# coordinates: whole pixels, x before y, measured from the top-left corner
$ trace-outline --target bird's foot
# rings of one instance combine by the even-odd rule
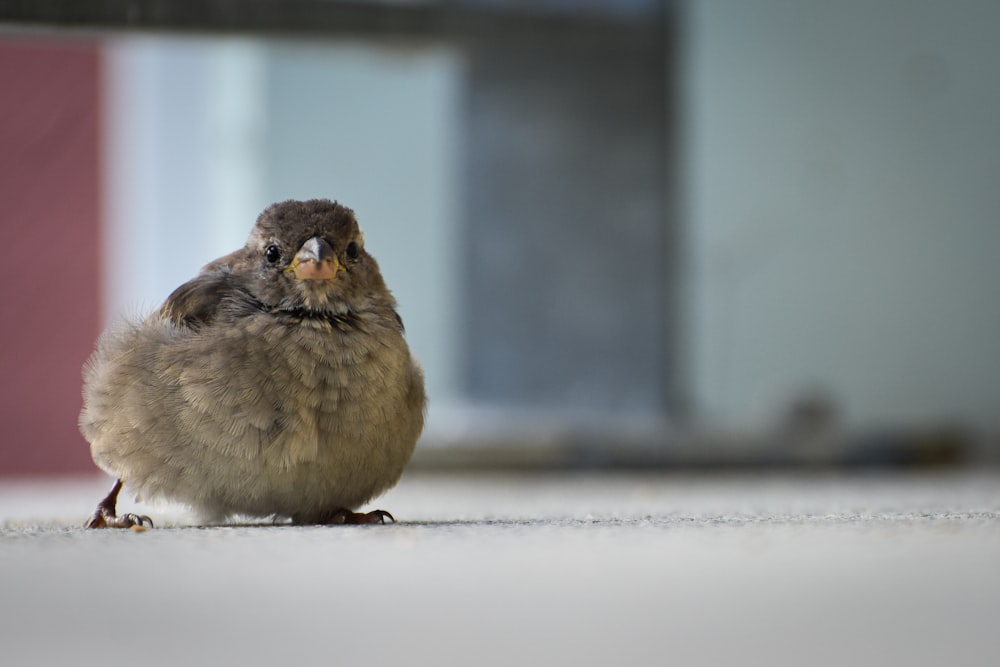
[[[333,512],[323,523],[328,524],[340,525],[345,524],[355,525],[368,524],[382,524],[387,520],[395,524],[395,519],[389,512],[382,510],[375,510],[365,513],[355,513],[345,508],[341,508]]]
[[[93,529],[100,528],[130,528],[141,530],[153,527],[153,523],[149,516],[128,513],[118,516],[116,512],[117,497],[122,487],[122,481],[118,479],[108,496],[100,502],[94,513],[86,523],[84,527]]]
[[[153,527],[153,523],[150,517],[145,515],[139,515],[132,513],[127,513],[120,516],[98,509],[85,524],[85,528],[134,528],[139,530]]]

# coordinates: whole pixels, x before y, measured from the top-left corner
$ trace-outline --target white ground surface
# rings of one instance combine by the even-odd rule
[[[396,525],[353,527],[238,526],[198,528],[182,510],[122,503],[122,509],[147,511],[158,523],[152,531],[87,531],[78,527],[110,485],[103,479],[0,483],[0,665],[265,665],[1000,665],[1000,474],[966,472],[915,476],[738,475],[490,476],[411,474],[376,505],[397,515]]]

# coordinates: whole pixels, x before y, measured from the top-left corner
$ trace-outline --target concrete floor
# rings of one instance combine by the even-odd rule
[[[354,527],[245,526],[197,528],[182,510],[123,503],[123,510],[143,509],[159,526],[145,533],[82,530],[78,527],[109,485],[105,479],[0,484],[0,663],[7,665],[221,664],[414,665],[993,665],[1000,659],[1000,474],[967,472],[927,475],[540,475],[496,476],[412,474],[377,504],[400,519],[397,525]]]

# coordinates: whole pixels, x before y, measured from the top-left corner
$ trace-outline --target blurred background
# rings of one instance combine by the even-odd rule
[[[325,197],[353,207],[401,307],[412,347],[425,366],[431,404],[414,465],[445,467],[590,467],[985,464],[1000,460],[1000,159],[999,4],[984,0],[543,1],[491,0],[340,2],[333,0],[78,3],[0,3],[0,303],[0,476],[94,471],[76,422],[80,406],[80,370],[102,328],[119,317],[146,314],[208,261],[241,246],[261,209],[283,199]]]

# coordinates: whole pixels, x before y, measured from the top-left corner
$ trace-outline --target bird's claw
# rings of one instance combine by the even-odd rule
[[[139,515],[131,513],[125,514],[121,516],[109,516],[100,512],[96,512],[85,524],[85,528],[130,528],[134,527],[143,528],[153,528],[153,523],[151,518],[145,515]]]
[[[396,523],[395,518],[389,512],[382,510],[374,510],[364,515],[371,518],[370,523],[386,523],[387,520],[392,523]]]
[[[154,524],[149,516],[131,513],[127,513],[119,516],[98,509],[85,525],[86,528],[96,529],[97,528],[136,528],[140,529],[153,528]]]
[[[91,518],[84,524],[87,529],[108,528],[131,528],[137,530],[143,530],[147,528],[153,528],[153,523],[149,516],[129,513],[118,516],[116,512],[117,497],[122,487],[122,482],[119,478],[106,498],[101,501]]]
[[[338,509],[330,515],[329,519],[325,523],[329,524],[342,525],[383,524],[388,519],[389,522],[396,523],[395,519],[389,512],[382,510],[375,510],[365,513],[356,513],[346,509]]]

